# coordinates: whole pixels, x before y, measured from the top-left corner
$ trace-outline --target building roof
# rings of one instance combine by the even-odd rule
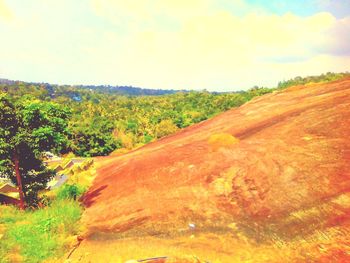
[[[53,180],[48,183],[48,189],[55,189],[59,187],[65,183],[68,179],[67,175],[63,174],[62,175],[56,176]]]
[[[64,170],[73,166],[74,164],[75,163],[71,160],[65,164],[64,169]]]
[[[62,166],[60,164],[58,165],[54,168],[55,171],[58,172],[64,170]]]
[[[0,192],[3,193],[9,193],[18,192],[18,189],[14,186],[8,183],[3,184],[5,185],[0,186]]]

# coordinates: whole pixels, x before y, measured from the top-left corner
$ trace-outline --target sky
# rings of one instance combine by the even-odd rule
[[[187,89],[217,91],[231,91],[251,88],[256,85],[274,87],[278,81],[300,76],[315,75],[328,72],[341,72],[350,71],[350,0],[292,0],[288,1],[272,0],[117,0],[0,0],[0,78],[57,84],[127,85],[146,88],[167,89]]]

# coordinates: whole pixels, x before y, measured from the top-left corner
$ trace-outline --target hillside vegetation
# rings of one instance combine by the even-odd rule
[[[116,150],[121,153],[148,143],[175,132],[180,129],[202,121],[212,117],[231,108],[239,106],[255,97],[280,89],[295,85],[320,82],[326,82],[338,79],[350,74],[346,73],[328,73],[323,75],[303,78],[297,77],[291,80],[280,82],[276,88],[269,88],[255,87],[247,91],[228,93],[188,92],[178,92],[170,95],[152,96],[129,96],[136,93],[131,92],[126,95],[120,95],[120,89],[107,86],[65,86],[7,81],[0,81],[0,91],[16,98],[24,96],[57,103],[68,107],[72,113],[72,117],[69,122],[70,132],[70,143],[68,148],[64,149],[64,153],[71,151],[80,156],[100,156],[107,155]]]

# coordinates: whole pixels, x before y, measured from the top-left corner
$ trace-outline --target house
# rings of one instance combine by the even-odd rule
[[[64,170],[72,167],[72,165],[73,167],[75,163],[73,162],[75,161],[70,160],[68,163],[67,162],[63,168]]]
[[[70,160],[75,164],[79,164],[85,162],[86,159],[84,158],[74,158]]]
[[[54,168],[55,172],[57,172],[57,173],[64,170],[64,169],[60,164],[58,165]]]
[[[62,185],[68,180],[68,176],[64,174],[60,175],[58,175],[53,178],[47,185],[48,186],[47,189],[51,190],[56,189]]]
[[[55,189],[59,187],[65,183],[68,179],[69,178],[65,175],[63,173],[55,185],[52,186],[51,189]]]
[[[15,198],[15,199],[19,197],[19,193],[17,187],[10,183],[6,183],[1,185],[0,186],[0,194],[5,195],[10,198]]]
[[[4,185],[0,186],[0,193],[4,194],[17,193],[18,193],[18,189],[16,187],[9,183],[5,183]]]
[[[11,197],[1,194],[0,195],[0,204],[3,205],[19,205],[19,200],[15,198]]]

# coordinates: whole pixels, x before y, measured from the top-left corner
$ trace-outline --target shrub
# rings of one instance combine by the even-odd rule
[[[175,133],[178,129],[178,127],[171,121],[173,120],[168,119],[167,120],[163,120],[158,124],[156,126],[155,131],[157,138],[159,138]]]
[[[64,184],[58,191],[57,195],[57,199],[60,200],[68,200],[66,199],[76,200],[85,192],[85,188],[77,184]]]
[[[208,138],[208,143],[211,149],[214,151],[218,150],[220,148],[226,148],[231,146],[239,142],[239,139],[235,138],[235,137],[228,133],[221,133],[219,134],[215,134],[211,135],[209,139]]]

